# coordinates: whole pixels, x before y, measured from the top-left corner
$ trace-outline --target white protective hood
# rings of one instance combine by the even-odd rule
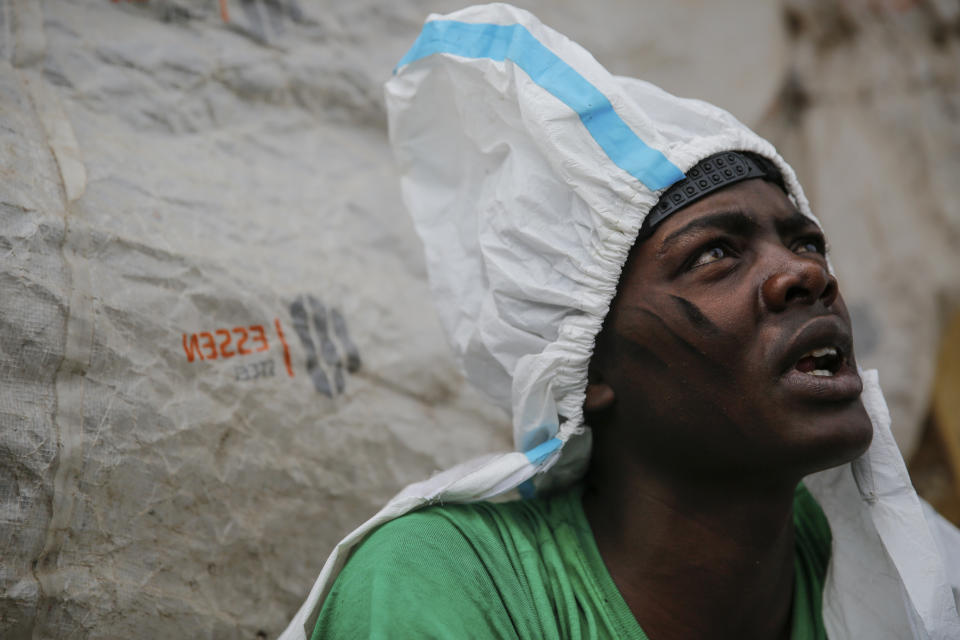
[[[770,145],[724,111],[702,101],[677,98],[641,80],[612,76],[585,50],[523,11],[502,3],[468,8],[446,16],[432,15],[386,87],[390,134],[399,166],[405,203],[424,242],[430,280],[444,328],[469,380],[512,415],[516,452],[495,454],[463,464],[405,488],[376,515],[344,539],[329,557],[308,598],[281,638],[308,638],[327,591],[353,547],[376,526],[428,503],[480,501],[512,491],[570,484],[583,474],[589,455],[589,432],[582,414],[589,358],[627,256],[643,220],[662,192],[698,161],[722,150],[753,151],[778,164],[797,208],[815,220],[793,170]],[[960,534],[918,499],[890,431],[889,417],[875,371],[865,371],[863,401],[875,427],[871,448],[855,462],[812,475],[804,481],[825,511],[833,533],[832,558],[824,591],[823,616],[832,639],[960,639],[960,620],[951,583],[960,585]]]

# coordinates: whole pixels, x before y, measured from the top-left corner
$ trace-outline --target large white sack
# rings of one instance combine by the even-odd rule
[[[508,445],[501,417],[463,390],[426,296],[418,243],[398,207],[397,190],[382,131],[379,92],[366,94],[363,47],[318,39],[326,24],[295,21],[289,12],[273,14],[297,49],[286,52],[223,24],[216,13],[84,2],[4,5],[6,56],[0,67],[3,168],[0,291],[0,638],[192,638],[273,635],[284,625],[332,543],[406,482],[472,454]]]

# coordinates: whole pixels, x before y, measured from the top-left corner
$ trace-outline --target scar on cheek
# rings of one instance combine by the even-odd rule
[[[720,328],[707,318],[702,312],[698,306],[686,299],[678,296],[670,295],[670,297],[694,326],[701,330],[712,334],[716,334],[720,333]]]
[[[695,359],[699,361],[708,368],[717,372],[723,372],[724,368],[720,364],[708,356],[687,340],[674,331],[656,312],[644,307],[637,307],[637,310],[645,315],[649,318],[684,351]]]
[[[651,333],[652,338],[664,344],[667,354],[660,353],[669,360],[669,351],[673,342],[683,353],[676,356],[694,359],[694,368],[699,369],[705,377],[711,379],[726,378],[730,373],[722,364],[709,357],[677,333],[662,319],[658,313],[649,308],[638,305],[631,307],[628,311],[648,317],[656,327]],[[661,357],[639,342],[616,331],[611,331],[611,346],[620,356],[626,355],[634,358],[640,362],[646,362],[665,371],[669,366]],[[736,424],[732,420],[726,407],[712,399],[707,395],[699,395],[697,399],[698,413],[702,415],[711,415],[716,428],[724,427],[732,434],[737,432]]]

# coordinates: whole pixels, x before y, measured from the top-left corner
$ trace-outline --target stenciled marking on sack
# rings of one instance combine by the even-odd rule
[[[359,352],[349,334],[344,317],[338,309],[326,305],[313,295],[300,295],[289,306],[293,326],[306,352],[306,368],[316,390],[330,397],[343,392],[346,385],[345,372],[350,373],[357,371],[361,365]]]
[[[256,380],[262,378],[274,377],[275,373],[274,360],[268,359],[234,366],[235,380],[239,382]]]
[[[277,335],[282,345],[284,354],[284,363],[289,377],[294,377],[294,372],[293,370],[289,346],[286,340],[279,318],[276,318],[274,322]]]
[[[271,338],[268,333],[268,325],[262,324],[218,328],[208,331],[182,334],[182,346],[188,363],[204,361],[226,360],[236,357],[251,356],[271,351]],[[261,359],[254,363],[245,363],[234,368],[234,378],[238,381],[253,380],[276,376],[275,364],[272,359]],[[290,350],[279,318],[274,318],[273,325],[277,338],[283,351],[283,359],[288,377],[294,377]]]
[[[268,351],[270,347],[264,325],[259,325],[241,326],[229,328],[219,328],[214,330],[182,335],[183,348],[188,362],[193,362],[198,359],[202,361],[206,360],[227,359],[237,356],[243,356]]]

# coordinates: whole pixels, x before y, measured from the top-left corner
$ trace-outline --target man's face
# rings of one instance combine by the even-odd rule
[[[672,215],[632,251],[600,339],[593,377],[613,390],[615,421],[627,425],[634,452],[652,463],[687,473],[754,472],[788,469],[804,474],[853,459],[868,447],[873,429],[859,399],[862,386],[854,360],[849,316],[825,259],[825,241],[818,227],[798,212],[778,186],[753,178],[718,191]]]

